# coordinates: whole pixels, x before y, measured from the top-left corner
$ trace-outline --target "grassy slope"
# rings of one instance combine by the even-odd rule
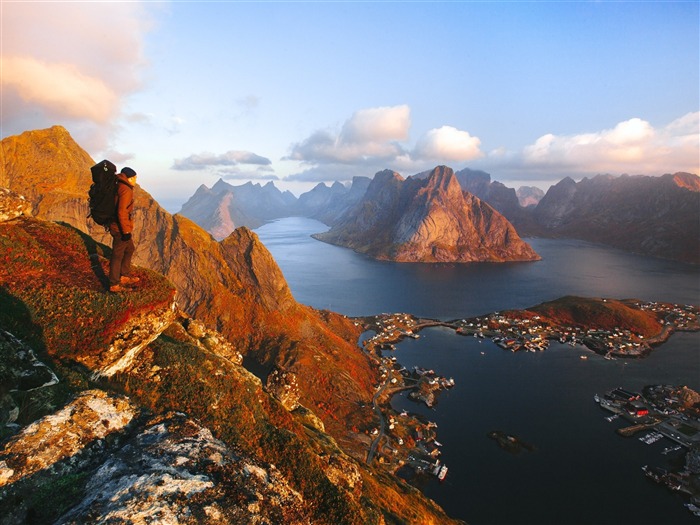
[[[375,523],[383,515],[388,523],[453,523],[438,507],[419,492],[389,477],[376,476],[363,466],[357,466],[364,483],[359,493],[340,488],[329,481],[324,472],[332,455],[345,456],[332,438],[305,427],[262,390],[260,383],[243,369],[195,343],[178,324],[174,325],[140,354],[135,368],[117,376],[111,384],[101,387],[122,390],[143,405],[156,412],[171,410],[183,411],[200,420],[231,445],[277,466],[309,503],[310,511],[320,523]],[[85,358],[109,345],[112,337],[129,316],[151,311],[171,302],[174,290],[164,277],[142,268],[136,269],[144,284],[131,294],[117,295],[105,293],[103,276],[107,269],[106,248],[71,227],[33,219],[21,219],[0,224],[0,325],[28,343],[48,362],[52,362],[63,382],[51,388],[53,398],[43,403],[44,410],[23,414],[23,423],[49,412],[74,392],[91,386]],[[332,356],[328,359],[342,360],[342,355]]]
[[[656,315],[652,312],[630,307],[623,301],[608,299],[604,301],[600,299],[566,296],[553,301],[547,302],[528,309],[530,311],[554,321],[558,324],[566,326],[578,327],[587,326],[610,330],[617,328],[630,330],[637,334],[641,334],[648,338],[658,334],[663,330]]]

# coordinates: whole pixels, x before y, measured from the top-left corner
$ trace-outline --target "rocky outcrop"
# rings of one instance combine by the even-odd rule
[[[652,256],[700,264],[700,220],[700,177],[687,173],[665,174],[661,177],[600,175],[591,179],[585,178],[577,183],[568,177],[551,187],[534,210],[535,226],[533,233],[542,235],[578,238]]]
[[[65,481],[73,482],[67,491],[68,501],[54,495],[49,496],[49,503],[56,498],[70,509],[54,522],[60,524],[77,524],[97,522],[108,517],[111,523],[200,523],[207,524],[268,522],[298,524],[314,522],[301,495],[290,487],[285,478],[274,466],[262,464],[214,438],[210,431],[181,413],[170,413],[149,417],[127,398],[97,390],[89,390],[82,393],[60,410],[33,423],[11,438],[0,454],[0,495],[3,502],[16,501],[6,512],[2,520],[3,525],[16,525],[40,518],[49,518],[53,509],[37,510],[38,496],[49,486],[59,487]]]
[[[266,382],[265,389],[283,405],[287,410],[292,411],[299,407],[299,401],[300,395],[297,378],[295,374],[290,372],[285,372],[275,368],[268,376]]]
[[[18,339],[10,333],[0,328],[0,429],[10,429],[18,426],[22,401],[24,401],[25,409],[27,404],[42,404],[51,405],[53,401],[50,396],[42,396],[38,391],[52,386],[60,382],[51,368],[37,358],[33,350],[26,344]],[[39,394],[33,398],[32,393]],[[21,394],[22,400],[18,399]]]
[[[512,225],[498,212],[470,193],[463,192],[452,170],[443,166],[434,169],[427,179],[403,179],[399,174],[388,171],[378,173],[370,185],[362,201],[342,218],[327,232],[315,235],[317,239],[347,247],[376,258],[404,262],[463,262],[486,261],[493,262],[538,260],[538,255],[518,235]]]
[[[21,216],[31,216],[31,207],[29,202],[21,195],[6,188],[0,188],[0,222],[8,221]]]

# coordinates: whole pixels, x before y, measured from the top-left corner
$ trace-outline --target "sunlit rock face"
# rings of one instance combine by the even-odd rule
[[[376,175],[362,200],[327,232],[314,236],[319,240],[348,247],[376,258],[401,262],[463,262],[486,261],[495,262],[536,260],[540,258],[532,248],[519,237],[514,228],[500,213],[470,193],[463,191],[452,170],[444,165],[433,170],[427,178],[410,178],[405,180],[396,172],[384,171]]]

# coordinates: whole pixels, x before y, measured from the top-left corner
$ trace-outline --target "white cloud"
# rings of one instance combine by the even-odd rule
[[[269,159],[247,151],[232,150],[223,154],[217,155],[212,153],[206,152],[198,154],[194,154],[182,159],[176,159],[172,165],[172,169],[179,170],[201,170],[224,166],[235,166],[240,164],[244,164],[264,166],[268,166],[272,163]]]
[[[292,146],[292,153],[285,159],[313,163],[365,164],[380,161],[388,161],[404,153],[399,141],[407,140],[410,126],[410,108],[404,104],[399,106],[371,108],[357,111],[343,125],[339,134],[328,130],[318,130],[306,139]]]
[[[357,111],[343,126],[339,139],[341,144],[363,144],[384,143],[392,141],[403,141],[407,139],[410,126],[410,108],[406,105],[372,108]]]
[[[417,160],[434,160],[440,162],[463,162],[476,159],[485,156],[480,149],[481,142],[478,137],[473,137],[466,131],[459,130],[450,126],[442,126],[442,127],[428,131],[417,143],[411,156]]]
[[[700,113],[696,112],[686,115],[657,130],[648,122],[639,118],[634,118],[619,123],[613,128],[597,132],[566,136],[547,134],[537,139],[535,143],[524,148],[521,158],[523,168],[545,171],[580,173],[646,174],[651,175],[679,171],[698,173],[700,154]]]

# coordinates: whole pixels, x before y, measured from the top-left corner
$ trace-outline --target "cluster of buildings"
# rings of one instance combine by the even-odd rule
[[[662,454],[685,448],[685,465],[677,471],[671,471],[660,467],[646,465],[641,468],[649,478],[671,490],[683,493],[690,497],[692,506],[700,504],[700,394],[689,388],[670,385],[652,385],[644,388],[643,394],[632,392],[622,388],[613,389],[601,397],[596,394],[594,398],[602,408],[627,421],[630,425],[617,430],[618,434],[628,437],[638,433],[645,432],[640,440],[649,445],[664,437],[678,444],[673,447],[667,447]]]
[[[435,375],[434,371],[417,368],[410,372],[399,365],[395,357],[388,357],[383,351],[396,349],[395,345],[405,337],[418,338],[420,329],[432,326],[443,326],[453,329],[460,335],[491,340],[500,347],[513,351],[543,351],[554,341],[574,346],[581,344],[611,360],[613,356],[638,357],[650,352],[651,345],[661,343],[675,330],[700,330],[700,313],[696,306],[651,302],[627,303],[641,310],[652,310],[661,324],[661,333],[650,338],[624,327],[604,328],[559,325],[530,311],[503,313],[497,312],[484,316],[447,322],[418,318],[409,314],[387,314],[357,319],[369,331],[374,331],[373,335],[361,341],[362,349],[375,359],[380,373],[381,382],[377,386],[377,394],[391,395],[402,390],[411,390],[409,397],[433,407],[438,391],[455,385],[453,380]],[[609,419],[621,417],[633,423],[626,429],[629,435],[641,430],[654,429],[654,435],[660,434],[695,452],[688,456],[700,465],[700,393],[696,409],[680,396],[678,388],[661,385],[649,388],[643,395],[620,388],[612,390],[603,397],[595,397],[601,406],[613,414]],[[395,443],[392,453],[397,463],[412,467],[416,472],[431,472],[442,479],[448,470],[435,457],[440,453],[434,437],[424,440],[423,433],[429,427],[423,424],[413,428],[389,415],[389,443]],[[409,440],[412,447],[404,448],[402,454],[396,449]],[[379,439],[383,431],[376,429],[371,433]],[[664,479],[680,479],[676,475]],[[680,491],[689,485],[683,482]]]
[[[513,313],[506,315],[496,312],[486,316],[459,320],[452,322],[458,334],[482,338],[487,337],[502,348],[512,351],[526,350],[531,352],[545,350],[552,340],[573,345],[581,344],[610,359],[614,356],[629,357],[639,357],[649,352],[652,344],[660,343],[674,330],[700,330],[700,321],[698,308],[692,305],[682,305],[652,302],[654,303],[632,303],[637,309],[655,311],[663,329],[657,337],[650,339],[629,329],[617,327],[610,329],[589,327],[556,325],[549,319],[545,321],[541,317],[530,312],[520,316]]]

